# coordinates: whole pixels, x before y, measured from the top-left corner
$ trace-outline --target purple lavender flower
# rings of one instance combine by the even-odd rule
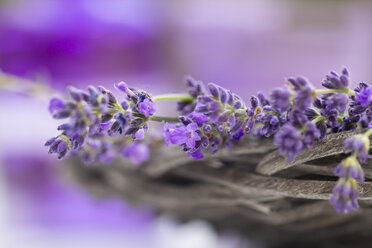
[[[359,207],[357,200],[359,193],[357,187],[357,183],[355,179],[347,177],[348,178],[340,178],[333,190],[333,194],[329,201],[334,207],[338,213],[345,213],[345,214],[353,210],[354,209],[358,209]]]
[[[188,156],[193,158],[194,160],[198,160],[203,158],[204,156],[202,152],[201,153],[201,149],[197,149],[196,151],[190,152],[189,151]]]
[[[191,91],[189,92],[195,99],[193,103],[194,109],[185,116],[180,116],[180,124],[165,124],[163,131],[163,135],[166,145],[173,144],[181,146],[183,151],[187,153],[196,160],[202,158],[203,151],[209,147],[212,153],[216,153],[222,144],[228,146],[233,140],[240,139],[244,134],[243,128],[246,124],[248,115],[246,106],[239,96],[222,87],[212,83],[208,84],[208,91],[204,91],[201,82],[189,79],[188,82]]]
[[[321,134],[317,127],[314,123],[310,122],[308,122],[305,127],[306,127],[305,131],[303,131],[303,142],[306,147],[309,148],[313,147],[315,140],[319,139],[321,135]]]
[[[348,138],[344,141],[344,144],[343,149],[345,153],[349,153],[354,154],[363,162],[365,162],[368,157],[368,153],[370,145],[370,142],[368,137],[362,134],[358,134],[360,135],[355,135]]]
[[[178,125],[178,126],[166,123],[164,127],[163,133],[165,134],[165,138],[166,144],[173,143],[171,144],[177,145],[181,145],[186,143],[188,137],[187,136],[187,130],[186,126],[180,125]]]
[[[280,128],[286,121],[286,113],[278,111],[277,109],[271,106],[271,102],[266,98],[262,92],[259,92],[257,97],[253,96],[251,98],[251,107],[247,111],[247,119],[243,123],[244,131],[247,133],[251,132],[255,135],[269,137],[276,133]],[[279,96],[275,97],[272,96],[274,102],[278,105],[280,100],[279,101]]]
[[[235,141],[239,141],[245,134],[242,128],[240,128],[237,132],[232,135],[232,139]]]
[[[342,93],[332,93],[328,94],[324,94],[322,97],[323,103],[323,110],[324,108],[326,114],[324,115],[332,115],[332,111],[334,110],[338,111],[336,113],[338,116],[338,113],[345,111],[348,101],[348,97],[346,94]]]
[[[154,114],[155,112],[154,103],[148,98],[147,97],[144,101],[139,104],[139,112],[144,114],[146,118]]]
[[[316,126],[319,131],[320,135],[319,139],[321,140],[324,139],[327,133],[327,127],[324,120],[320,120],[322,121],[318,121],[316,124]]]
[[[298,110],[303,111],[310,106],[313,100],[314,96],[314,89],[310,82],[306,78],[302,77],[299,77],[295,78],[289,78],[288,81],[291,85],[292,86],[294,91],[295,91],[295,104],[294,108]]]
[[[334,171],[334,174],[339,177],[344,178],[348,177],[349,176],[354,179],[361,183],[365,182],[364,181],[364,172],[355,156],[349,156],[340,163],[337,166]]]
[[[74,101],[79,102],[82,100],[83,100],[83,91],[80,90],[72,86],[68,86],[70,87],[67,87],[67,91],[68,91],[71,97]]]
[[[185,80],[188,89],[188,93],[196,100],[199,96],[203,96],[206,92],[205,88],[202,82],[198,81],[197,81],[190,76],[186,76]],[[195,107],[196,106],[195,101],[181,101],[177,103],[177,110],[183,115],[187,115],[194,111]]]
[[[175,145],[179,145],[184,148],[182,149],[190,154],[188,155],[192,157],[196,160],[203,157],[201,150],[201,143],[202,137],[201,139],[199,128],[197,123],[191,122],[186,125],[178,124],[178,125],[166,123],[163,128],[163,137],[167,146],[169,146],[170,143]]]
[[[64,101],[59,98],[55,97],[56,98],[52,98],[49,103],[49,112],[52,114],[57,111],[62,109],[66,106],[65,105]]]
[[[57,129],[63,132],[59,137],[64,137],[64,139],[58,138],[50,146],[50,153],[56,153],[61,157],[65,156],[69,151],[72,155],[78,155],[82,157],[85,162],[89,161],[94,163],[98,161],[106,162],[110,162],[120,153],[123,148],[124,143],[116,140],[122,135],[129,136],[134,140],[144,139],[147,128],[148,117],[154,114],[155,110],[151,98],[146,92],[138,90],[134,88],[130,88],[123,82],[114,85],[120,90],[125,92],[127,96],[119,105],[114,95],[102,86],[97,87],[89,86],[87,92],[73,87],[67,88],[73,101],[63,102],[62,100],[55,98],[51,100],[50,107],[53,117],[58,119],[69,118],[67,123],[62,124]],[[110,142],[103,141],[105,134],[112,137]],[[87,146],[82,145],[87,144]]]
[[[114,87],[119,90],[127,94],[128,98],[132,101],[136,103],[137,103],[138,99],[138,95],[134,93],[132,89],[128,87],[128,85],[124,82],[121,82],[114,84]]]
[[[186,146],[190,148],[195,148],[196,142],[200,140],[201,138],[198,132],[197,133],[198,127],[199,126],[195,123],[190,123],[186,128]]]
[[[359,193],[357,189],[357,181],[364,182],[364,172],[359,163],[357,157],[363,161],[367,158],[367,154],[369,147],[369,138],[365,135],[356,135],[348,138],[344,143],[344,148],[345,152],[350,152],[352,154],[345,159],[335,168],[334,173],[335,175],[340,177],[336,185],[333,190],[333,195],[330,200],[330,201],[334,206],[337,212],[347,213],[354,209],[357,209],[359,206],[357,202],[357,198]]]
[[[270,105],[270,102],[269,101],[262,92],[258,92],[257,97],[259,101],[262,106]]]
[[[256,123],[259,123],[263,125],[257,129],[256,129],[255,133],[261,136],[269,137],[276,133],[279,129],[280,125],[278,117],[273,113],[268,110],[268,112],[263,112],[259,114],[256,115]],[[264,107],[268,107],[268,104],[267,106]]]
[[[271,92],[270,97],[271,106],[279,112],[283,112],[288,111],[291,107],[291,99],[292,93],[289,87],[287,86],[284,87],[275,89]]]
[[[178,126],[171,125],[167,123],[164,127],[163,132],[165,135],[165,139],[167,144],[171,143],[175,145],[184,145],[188,148],[195,148],[196,142],[200,140],[200,136],[197,131],[199,126],[195,123],[191,123],[186,126],[181,125],[181,126],[176,127]]]
[[[210,116],[215,116],[212,114],[216,114],[219,111],[221,107],[220,103],[209,96],[201,96],[197,98],[196,106],[194,111],[196,112],[203,113]]]
[[[326,78],[322,83],[322,84],[325,88],[332,89],[343,89],[347,90],[350,82],[350,79],[348,70],[345,68],[342,69],[342,74],[340,75],[337,73],[333,71],[329,73],[326,77]]]
[[[278,146],[279,147],[279,151],[282,155],[286,155],[288,161],[291,162],[295,159],[296,155],[304,149],[304,144],[303,144],[301,132],[294,127],[290,124],[285,124],[277,134],[275,135],[274,140],[274,144]]]
[[[67,153],[69,150],[71,146],[71,143],[69,139],[64,135],[57,136],[59,137],[49,139],[45,144],[45,146],[49,146],[49,153],[51,154],[55,153],[58,154],[58,159],[62,159]]]
[[[168,123],[165,123],[165,124],[162,131],[164,141],[165,141],[166,146],[169,146],[172,142],[171,140],[172,136],[172,132],[176,127],[176,125]]]
[[[304,127],[308,122],[308,119],[304,111],[301,111],[296,109],[292,111],[288,114],[288,122],[292,124],[292,125],[298,129],[300,129]]]
[[[148,160],[150,156],[150,150],[148,144],[147,144],[143,142],[134,142],[124,148],[123,152],[123,156],[131,159],[131,160],[134,164],[138,165]]]
[[[359,103],[362,108],[367,107],[372,101],[372,87],[368,84],[364,83],[360,83],[357,89],[355,89],[355,102]]]
[[[193,112],[188,115],[188,118],[192,119],[194,121],[199,124],[203,124],[203,123],[207,122],[208,118],[208,116],[202,113],[197,112]]]

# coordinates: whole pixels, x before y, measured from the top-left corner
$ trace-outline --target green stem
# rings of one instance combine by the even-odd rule
[[[334,93],[343,93],[355,96],[355,92],[352,90],[348,88],[344,88],[346,89],[316,89],[315,92],[317,94]]]
[[[326,118],[322,116],[319,116],[317,117],[311,121],[315,124],[320,121],[322,121]]]
[[[170,100],[178,100],[182,101],[193,102],[194,100],[194,98],[188,94],[165,94],[161,95],[158,95],[151,98],[155,101]]]
[[[366,131],[364,135],[368,137],[372,135],[372,128],[369,128],[368,131]]]
[[[153,115],[155,116],[151,116],[149,119],[149,120],[161,122],[165,121],[166,122],[179,122],[179,121],[178,117],[171,117],[163,116],[159,116]]]

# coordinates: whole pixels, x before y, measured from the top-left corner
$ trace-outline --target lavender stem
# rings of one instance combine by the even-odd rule
[[[193,102],[194,98],[188,94],[161,94],[163,95],[159,95],[152,97],[153,101],[171,100],[177,100],[182,101]]]

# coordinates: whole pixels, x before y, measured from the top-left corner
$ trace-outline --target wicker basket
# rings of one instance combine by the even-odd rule
[[[143,166],[137,167],[127,164],[118,164],[95,166],[83,166],[76,160],[67,169],[70,175],[87,187],[93,194],[102,196],[109,195],[120,195],[129,203],[149,205],[161,212],[171,213],[183,220],[199,218],[209,221],[219,230],[236,230],[248,238],[264,244],[268,247],[337,247],[371,247],[371,235],[372,219],[370,213],[372,202],[372,183],[367,181],[372,178],[372,163],[363,164],[367,182],[360,184],[360,209],[349,214],[337,214],[328,201],[337,178],[333,176],[333,170],[343,157],[342,146],[344,139],[357,132],[344,132],[329,135],[322,141],[316,143],[314,147],[299,154],[293,163],[288,163],[284,157],[278,154],[270,139],[246,139],[229,150],[221,150],[217,154],[195,162],[180,153],[177,147],[173,149],[159,144],[152,150],[152,160]]]

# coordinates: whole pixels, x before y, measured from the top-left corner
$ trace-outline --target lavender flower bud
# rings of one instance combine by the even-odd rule
[[[285,86],[286,87],[274,89],[271,93],[270,98],[271,106],[275,109],[280,112],[284,112],[288,110],[291,107],[290,98],[292,94],[289,87]]]
[[[208,124],[204,125],[203,126],[203,131],[207,133],[210,133],[212,130],[212,126]]]
[[[218,85],[212,84],[214,83],[209,83],[208,85],[208,89],[211,94],[214,98],[219,99],[219,92],[217,86]]]
[[[49,111],[52,115],[55,112],[60,110],[64,108],[65,106],[65,105],[64,101],[60,99],[55,97],[56,98],[52,98],[49,103]]]
[[[129,106],[129,103],[127,101],[123,101],[121,102],[121,106],[124,110],[128,110]]]
[[[348,138],[344,141],[344,145],[343,148],[345,153],[357,154],[358,158],[363,162],[365,162],[368,156],[369,146],[370,148],[370,142],[368,138],[364,135],[360,134],[362,135],[355,135]]]
[[[78,102],[82,100],[83,98],[83,92],[80,90],[72,86],[68,86],[70,87],[67,87],[67,89],[72,99]]]
[[[250,100],[252,108],[257,108],[258,107],[258,103],[259,101],[257,97],[253,96],[252,96]]]

